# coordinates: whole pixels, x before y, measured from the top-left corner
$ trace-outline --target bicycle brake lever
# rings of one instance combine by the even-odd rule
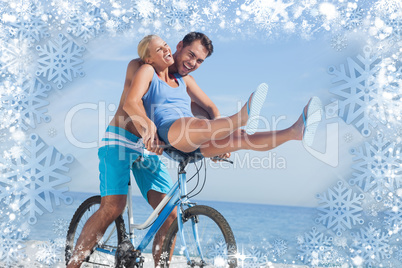
[[[230,159],[221,158],[217,156],[210,158],[213,160],[219,161],[223,161],[227,162],[231,164],[233,164],[233,161],[229,160]]]

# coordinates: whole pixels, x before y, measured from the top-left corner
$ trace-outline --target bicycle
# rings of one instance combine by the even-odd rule
[[[178,180],[166,196],[143,224],[134,224],[132,201],[131,178],[130,179],[126,208],[128,217],[129,226],[127,234],[122,214],[119,216],[107,230],[102,238],[92,250],[89,256],[85,259],[85,263],[101,267],[117,267],[116,264],[125,263],[126,266],[122,265],[119,267],[143,267],[144,258],[141,254],[170,214],[176,207],[177,217],[170,227],[164,239],[160,261],[160,267],[167,267],[171,264],[175,266],[182,264],[194,267],[238,267],[236,258],[237,248],[233,233],[226,219],[216,210],[208,206],[198,205],[189,199],[195,195],[189,196],[195,189],[188,192],[186,183],[198,174],[202,166],[202,161],[200,168],[196,165],[197,173],[187,181],[185,168],[190,163],[194,163],[199,160],[196,156],[183,153],[171,147],[164,150],[169,157],[179,162],[178,175]],[[69,261],[77,239],[83,226],[90,216],[100,207],[101,196],[93,196],[84,201],[76,211],[70,223],[67,235],[65,254],[66,264]],[[133,250],[135,242],[134,229],[142,230],[150,228],[134,252]],[[123,254],[119,251],[128,249],[133,253],[128,261],[119,259]],[[177,232],[180,239],[175,239]],[[220,159],[231,163],[231,160]],[[140,156],[136,161],[142,161]],[[178,240],[174,250],[175,240]],[[178,250],[181,254],[177,255]],[[204,184],[206,178],[205,173]]]

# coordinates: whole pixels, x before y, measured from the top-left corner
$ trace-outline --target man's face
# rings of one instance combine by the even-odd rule
[[[184,42],[180,41],[176,48],[175,59],[175,64],[178,72],[182,77],[196,70],[200,66],[207,56],[208,52],[205,47],[201,44],[200,40],[195,40],[189,45],[183,48],[183,43]]]

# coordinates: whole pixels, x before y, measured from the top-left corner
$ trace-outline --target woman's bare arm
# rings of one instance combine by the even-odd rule
[[[139,133],[142,137],[147,149],[150,149],[154,147],[154,140],[158,139],[156,132],[156,128],[154,124],[147,116],[144,110],[143,105],[142,98],[148,90],[153,76],[154,71],[153,67],[147,64],[144,64],[138,69],[133,78],[129,89],[127,92],[126,96],[124,96],[123,109],[130,117],[132,121],[136,127]]]

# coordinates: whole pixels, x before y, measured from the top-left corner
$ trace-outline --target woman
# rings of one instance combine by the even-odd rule
[[[190,106],[192,97],[199,101],[203,101],[196,97],[198,93],[190,85],[191,81],[189,76],[183,77],[177,74],[170,75],[167,68],[174,62],[170,48],[161,38],[155,35],[145,36],[138,46],[138,53],[140,57],[146,64],[140,67],[133,79],[130,89],[125,98],[123,109],[130,117],[141,133],[146,149],[154,148],[159,142],[159,138],[165,143],[171,145],[182,152],[199,152],[205,157],[211,157],[242,149],[248,149],[260,151],[269,150],[289,140],[302,140],[304,135],[307,144],[311,145],[317,125],[321,119],[321,104],[318,98],[312,98],[300,117],[290,128],[284,130],[254,133],[257,125],[258,115],[265,99],[268,87],[264,84],[260,85],[240,111],[232,116],[213,120],[201,119],[193,117]],[[246,125],[246,133],[238,129]],[[141,109],[141,102],[143,102],[146,112]]]

